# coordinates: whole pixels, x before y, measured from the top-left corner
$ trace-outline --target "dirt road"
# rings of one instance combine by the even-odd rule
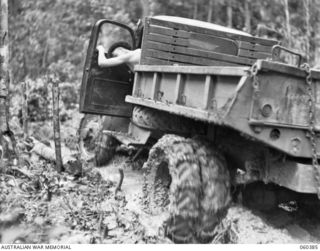
[[[315,243],[320,243],[320,221],[311,217],[306,212],[299,210],[286,210],[279,208],[267,214],[261,212],[248,209],[239,204],[233,204],[230,208],[226,217],[221,226],[221,231],[229,231],[233,237],[231,242],[236,243],[306,243],[314,242]],[[126,157],[116,157],[109,165],[100,169],[100,171],[104,179],[108,179],[116,183],[119,181],[119,167],[124,168],[124,178],[121,195],[125,196],[127,203],[125,209],[137,216],[139,223],[139,227],[143,229],[145,238],[152,240],[153,243],[170,243],[171,241],[163,237],[162,233],[161,224],[165,214],[161,217],[157,216],[151,216],[147,214],[142,210],[141,200],[141,195],[143,180],[143,170],[134,170],[129,166],[125,164]],[[224,241],[217,239],[216,242],[222,242]]]

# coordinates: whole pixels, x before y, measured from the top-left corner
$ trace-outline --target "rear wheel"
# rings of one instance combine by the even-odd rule
[[[197,242],[206,243],[211,241],[215,235],[215,228],[220,222],[222,218],[226,213],[230,199],[229,193],[230,187],[228,171],[226,167],[224,158],[217,152],[208,146],[198,141],[172,135],[166,135],[151,149],[148,160],[144,166],[147,170],[145,178],[144,195],[149,212],[153,214],[158,214],[162,212],[169,212],[169,216],[164,223],[167,236],[176,243],[186,243]]]

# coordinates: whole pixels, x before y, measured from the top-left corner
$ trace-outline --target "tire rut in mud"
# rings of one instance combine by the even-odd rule
[[[217,152],[208,145],[204,144],[200,141],[185,138],[174,135],[164,135],[150,151],[148,160],[144,166],[146,172],[144,186],[143,185],[144,203],[150,214],[158,214],[165,211],[169,211],[170,215],[164,224],[167,235],[170,239],[177,243],[182,243],[199,242],[203,243],[210,242],[213,238],[215,234],[214,230],[226,213],[230,199],[229,192],[230,188],[228,171],[226,167],[224,158]]]

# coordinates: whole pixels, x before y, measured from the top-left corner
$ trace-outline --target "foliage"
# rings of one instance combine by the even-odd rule
[[[284,46],[288,46],[301,53],[310,60],[311,64],[320,66],[320,33],[316,32],[320,29],[320,1],[312,0],[266,0],[262,1],[242,0],[106,0],[87,0],[83,1],[73,0],[12,0],[9,7],[10,17],[11,62],[13,81],[11,88],[11,114],[21,116],[22,97],[21,86],[22,81],[29,81],[29,113],[31,121],[42,121],[51,117],[51,91],[45,77],[48,71],[57,73],[61,81],[61,119],[68,119],[68,109],[75,109],[78,101],[82,72],[91,28],[95,21],[102,18],[112,19],[127,24],[133,28],[138,19],[148,15],[171,15],[210,21],[218,24],[231,26],[237,29],[249,31],[255,35],[258,25],[264,25],[274,29],[284,36],[282,40]],[[307,13],[310,17],[308,30],[307,28]],[[286,13],[289,13],[289,20],[286,19]],[[305,6],[309,3],[309,9]]]
[[[210,21],[227,26],[231,18],[232,27],[239,29],[245,29],[245,19],[249,17],[244,10],[245,3],[249,4],[250,24],[250,30],[254,32],[260,23],[276,29],[285,36],[285,40],[290,39],[295,42],[293,46],[296,50],[305,51],[306,45],[306,13],[304,2],[309,1],[311,32],[310,43],[312,52],[319,47],[319,36],[316,32],[319,28],[319,1],[311,0],[288,0],[289,7],[291,34],[286,34],[284,0],[279,1],[273,0],[256,1],[246,0],[233,1],[227,0],[168,0],[87,0],[83,1],[71,0],[13,0],[11,4],[10,34],[12,43],[12,64],[15,82],[18,83],[27,76],[34,79],[50,69],[58,71],[65,80],[78,83],[82,74],[82,67],[86,52],[86,48],[92,24],[98,19],[105,18],[116,20],[133,27],[139,18],[149,14],[162,14],[207,20],[209,11],[214,11]],[[229,18],[226,14],[228,7],[232,14]]]

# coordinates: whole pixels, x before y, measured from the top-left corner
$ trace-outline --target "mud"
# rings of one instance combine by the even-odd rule
[[[253,244],[282,243],[320,243],[320,220],[312,217],[306,212],[299,210],[292,211],[279,208],[271,212],[265,213],[244,207],[240,204],[232,204],[228,211],[227,215],[219,226],[218,237],[214,239],[213,243],[249,243]],[[169,239],[164,237],[162,226],[163,221],[167,215],[153,216],[148,214],[143,211],[142,198],[143,172],[141,169],[133,170],[131,166],[126,164],[127,157],[118,157],[113,159],[109,165],[101,168],[99,170],[103,178],[117,183],[119,180],[119,173],[118,169],[122,167],[124,171],[124,178],[122,186],[121,196],[125,196],[127,202],[125,209],[131,214],[135,215],[136,224],[140,232],[143,232],[143,238],[138,241],[132,238],[127,239],[119,234],[117,240],[114,239],[109,242],[116,243],[172,243]]]

